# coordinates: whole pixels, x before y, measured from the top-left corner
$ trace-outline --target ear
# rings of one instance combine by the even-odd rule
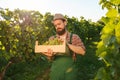
[[[67,21],[64,21],[65,27],[67,25]]]

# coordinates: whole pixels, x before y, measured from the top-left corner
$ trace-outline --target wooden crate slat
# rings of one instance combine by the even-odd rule
[[[35,49],[35,53],[46,52],[48,51],[48,49],[54,50],[52,51],[55,52],[65,53],[66,49],[65,40],[63,44],[64,45],[38,45],[38,41],[36,41]]]

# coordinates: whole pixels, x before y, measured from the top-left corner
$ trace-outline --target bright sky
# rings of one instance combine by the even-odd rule
[[[85,19],[89,20],[87,19],[91,19],[92,21],[96,21],[100,19],[103,15],[104,17],[106,13],[106,10],[102,10],[102,8],[99,4],[99,1],[101,0],[0,0],[0,7],[3,8],[10,8],[8,9],[13,10],[17,8],[21,9],[32,10],[36,10],[41,12],[39,13],[45,14],[46,12],[50,12],[52,14],[58,13],[62,13],[64,15],[68,15],[70,17],[74,16],[75,17],[79,19],[82,15]]]

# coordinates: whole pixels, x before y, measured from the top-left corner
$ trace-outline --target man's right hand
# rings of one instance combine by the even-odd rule
[[[48,48],[48,52],[44,52],[43,54],[47,56],[48,60],[52,60],[52,58],[54,55],[54,54],[53,50],[49,49]]]
[[[49,57],[52,57],[54,55],[53,50],[49,49],[48,48],[48,52],[44,52],[43,54]]]

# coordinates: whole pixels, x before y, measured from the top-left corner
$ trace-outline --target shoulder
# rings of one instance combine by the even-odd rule
[[[75,37],[80,37],[76,34],[73,34],[73,33],[71,34]]]
[[[76,34],[72,34],[72,39],[80,39],[80,37]]]
[[[81,38],[76,34],[73,34],[72,39],[72,44],[76,45],[80,45],[82,42]]]

